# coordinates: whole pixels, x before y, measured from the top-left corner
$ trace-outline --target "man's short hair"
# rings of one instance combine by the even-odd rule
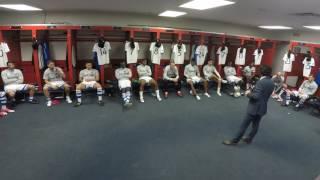
[[[51,60],[50,59],[47,63],[48,66],[50,63],[54,63],[55,65],[55,62]]]
[[[260,67],[260,71],[262,76],[271,76],[272,74],[272,68],[269,66],[265,65],[261,65]]]

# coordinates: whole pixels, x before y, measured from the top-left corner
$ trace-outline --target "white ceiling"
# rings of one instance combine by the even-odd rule
[[[138,13],[153,16],[157,15],[165,10],[175,10],[184,11],[188,13],[186,16],[179,18],[189,18],[211,20],[216,20],[224,22],[254,26],[263,25],[281,25],[292,26],[299,29],[304,25],[313,25],[320,24],[320,16],[300,17],[291,15],[295,13],[316,13],[320,14],[320,0],[234,0],[237,4],[218,8],[201,11],[179,8],[180,5],[190,0],[26,0],[0,0],[0,4],[11,3],[22,3],[35,6],[43,9],[47,11],[96,11]],[[0,8],[0,11],[9,11]]]

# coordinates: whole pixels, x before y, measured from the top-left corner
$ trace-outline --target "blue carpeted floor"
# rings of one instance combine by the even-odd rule
[[[146,96],[144,105],[136,101],[133,107],[128,110],[122,109],[119,97],[105,98],[105,107],[100,107],[95,103],[95,99],[86,99],[83,106],[75,108],[65,103],[51,108],[47,108],[43,99],[40,105],[23,104],[18,106],[15,113],[5,118],[0,120],[0,180],[7,180],[314,180],[320,173],[320,119],[309,115],[308,111],[296,112],[288,108],[280,107],[275,101],[270,101],[269,114],[263,119],[260,131],[253,145],[240,145],[236,147],[227,147],[220,144],[223,140],[231,137],[239,128],[247,103],[246,97],[235,99],[226,95],[219,97],[215,95],[210,99],[203,97],[201,101],[197,101],[189,95],[179,98],[171,94],[170,98],[158,103],[155,98]]]

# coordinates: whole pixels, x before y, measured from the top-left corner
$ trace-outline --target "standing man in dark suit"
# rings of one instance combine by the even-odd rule
[[[271,77],[272,69],[268,66],[263,65],[260,67],[260,71],[262,76],[258,82],[257,82],[255,87],[252,91],[248,91],[247,90],[246,95],[249,99],[249,101],[246,115],[238,133],[236,135],[232,140],[226,140],[222,143],[225,145],[237,145],[238,143],[241,139],[241,137],[244,143],[250,144],[258,131],[259,125],[260,122],[262,117],[267,113],[267,107],[268,101],[274,89],[274,84],[271,79]],[[246,130],[251,123],[252,125],[252,129],[248,136],[243,138],[244,133],[245,134]]]

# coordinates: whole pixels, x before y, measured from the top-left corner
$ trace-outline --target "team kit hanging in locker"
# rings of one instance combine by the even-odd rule
[[[104,40],[103,38],[99,38],[98,42],[94,44],[92,51],[95,53],[94,60],[96,65],[101,66],[101,65],[110,64],[110,54],[111,46],[109,42]],[[131,39],[125,43],[126,61],[127,64],[136,64],[138,60],[139,47],[139,43],[134,41],[134,39]],[[183,41],[178,41],[177,43],[172,45],[172,55],[171,59],[175,64],[180,65],[184,64],[185,58],[186,49],[186,45],[181,42]],[[159,39],[156,41],[151,43],[149,50],[151,55],[151,63],[160,65],[161,63],[162,54],[166,51]],[[50,58],[49,46],[47,42],[38,42],[39,64],[40,69],[44,69],[46,65]],[[203,65],[207,57],[208,51],[208,47],[202,44],[195,47],[195,51],[193,51],[193,58],[196,62],[197,65]],[[309,52],[302,62],[303,66],[303,76],[307,77],[312,73],[312,69],[315,65],[315,61]],[[4,42],[0,42],[0,67],[7,67],[8,58],[7,55],[10,51],[8,44]],[[283,72],[292,72],[292,64],[295,60],[295,56],[293,52],[289,51],[283,56]],[[218,64],[222,65],[226,64],[228,53],[228,47],[223,43],[218,49],[216,53],[218,56]],[[245,65],[246,55],[246,49],[242,44],[237,50],[235,61],[235,65]],[[260,65],[264,53],[260,46],[253,53],[255,65]],[[73,65],[75,68],[75,57],[71,59],[73,59]]]

